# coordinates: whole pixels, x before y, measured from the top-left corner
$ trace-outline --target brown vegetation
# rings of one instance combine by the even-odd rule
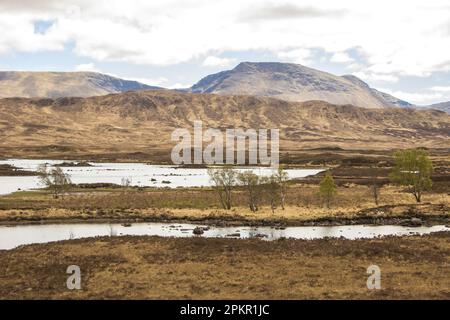
[[[394,224],[403,223],[405,218],[419,217],[425,221],[439,217],[436,223],[447,223],[450,218],[450,195],[444,192],[427,192],[424,196],[424,205],[415,205],[413,196],[401,188],[387,185],[380,189],[379,206],[373,204],[370,186],[355,185],[341,186],[338,195],[333,200],[331,209],[325,208],[318,194],[319,186],[311,184],[290,184],[286,191],[286,209],[277,208],[273,214],[271,207],[270,197],[261,198],[259,211],[253,213],[248,206],[248,196],[244,189],[237,189],[232,192],[233,209],[223,210],[216,192],[210,188],[175,189],[129,188],[99,189],[74,189],[63,199],[54,199],[48,191],[22,192],[0,197],[0,223],[26,223],[44,221],[112,221],[122,220],[137,221],[200,221],[205,223],[224,224],[234,223],[238,224],[301,225],[311,223],[323,224],[328,223],[382,223],[387,221]],[[401,218],[395,221],[388,219]]]
[[[366,240],[351,240],[335,239],[304,241],[300,240],[280,240],[271,242],[256,239],[250,240],[189,238],[182,239],[150,237],[121,237],[73,240],[56,243],[30,245],[7,251],[0,251],[0,298],[39,299],[45,298],[80,299],[290,299],[450,299],[450,234],[444,233],[439,235],[385,238]],[[78,265],[81,269],[81,290],[67,290],[66,285],[67,275],[66,270],[69,265]],[[368,266],[377,264],[381,270],[381,290],[368,290],[366,286]]]
[[[0,176],[32,176],[36,175],[36,173],[28,171],[25,171],[10,165],[4,164],[0,164]]]
[[[360,108],[349,105],[333,105],[319,101],[299,103],[259,97],[243,96],[224,96],[208,94],[192,94],[169,91],[141,91],[86,98],[32,99],[14,98],[0,99],[0,155],[4,157],[52,157],[69,158],[86,156],[96,159],[124,158],[131,159],[169,161],[171,149],[176,142],[171,142],[170,135],[174,128],[192,128],[193,120],[202,120],[205,127],[220,128],[280,128],[281,150],[290,155],[304,148],[335,147],[350,149],[386,149],[423,146],[427,147],[450,148],[450,114],[433,110],[422,111],[396,108],[377,110]]]

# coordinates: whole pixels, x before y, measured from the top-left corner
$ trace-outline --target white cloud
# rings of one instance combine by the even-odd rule
[[[450,86],[434,86],[436,87],[431,87],[430,90],[440,92],[450,92]]]
[[[300,64],[307,65],[311,62],[312,55],[310,50],[302,48],[297,49],[277,52],[277,56],[282,59],[286,60],[286,61]]]
[[[354,61],[354,59],[349,56],[346,52],[337,52],[333,54],[330,59],[331,62],[340,63],[349,63]]]
[[[0,6],[0,52],[63,50],[68,43],[73,43],[75,52],[81,56],[101,61],[121,61],[143,65],[171,65],[206,56],[211,52],[264,50],[279,53],[279,57],[288,61],[303,63],[310,61],[311,57],[306,53],[315,48],[330,52],[337,61],[348,60],[343,53],[353,48],[360,48],[368,72],[379,75],[385,74],[427,76],[436,71],[450,70],[448,19],[450,12],[449,0],[409,0],[406,6],[404,1],[381,0],[374,2],[354,0],[302,0],[300,6],[299,1],[287,0],[280,6],[269,0],[219,0],[215,1],[139,0],[122,1],[100,0],[96,1],[74,0],[70,2],[43,0],[37,6],[36,1],[23,1],[1,0]],[[34,22],[38,20],[55,21],[44,34],[34,34]]]
[[[321,17],[333,17],[345,15],[345,12],[341,10],[330,10],[312,7],[313,6],[299,6],[293,3],[276,4],[260,2],[261,4],[257,4],[251,9],[241,15],[241,20],[246,21],[260,21],[277,20],[296,19],[300,18],[307,19],[311,19]]]
[[[175,84],[167,86],[166,88],[169,89],[179,89],[188,88],[192,86],[192,84],[180,83],[175,83]]]
[[[422,105],[427,105],[435,103],[438,101],[450,101],[450,95],[445,95],[441,93],[431,92],[427,91],[419,92],[408,92],[396,90],[392,90],[385,88],[381,88],[378,90],[385,92],[394,96],[398,98],[409,102],[413,104]]]
[[[147,85],[154,86],[164,86],[164,84],[168,82],[168,79],[164,77],[152,78],[131,77],[122,77],[123,79],[136,81]]]
[[[74,71],[81,71],[96,72],[100,72],[96,67],[94,63],[88,63],[84,64],[81,64],[77,65],[74,67]]]
[[[209,56],[203,61],[202,65],[208,67],[226,67],[230,65],[233,61],[233,59],[225,58],[221,58],[213,56]]]
[[[355,76],[363,80],[368,81],[376,81],[389,82],[394,83],[399,81],[399,77],[391,74],[380,74],[368,72],[358,71],[351,73]]]

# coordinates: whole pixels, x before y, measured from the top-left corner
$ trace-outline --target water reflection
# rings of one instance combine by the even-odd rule
[[[145,223],[136,223],[129,226],[118,224],[97,223],[99,224],[58,224],[11,226],[0,226],[0,249],[11,249],[21,245],[36,243],[45,243],[55,241],[101,236],[142,235],[169,237],[194,237],[193,230],[199,226],[191,224]],[[309,239],[318,239],[326,237],[343,237],[348,239],[367,238],[392,235],[401,236],[413,234],[426,234],[439,231],[450,231],[450,228],[443,226],[421,227],[387,226],[371,226],[356,225],[352,226],[308,227],[289,227],[283,230],[270,227],[207,227],[201,237],[260,238],[266,240],[274,240],[282,238]]]

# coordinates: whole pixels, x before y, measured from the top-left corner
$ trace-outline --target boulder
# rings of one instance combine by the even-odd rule
[[[204,233],[204,232],[203,228],[199,227],[197,227],[193,230],[193,234],[198,235],[200,235]]]

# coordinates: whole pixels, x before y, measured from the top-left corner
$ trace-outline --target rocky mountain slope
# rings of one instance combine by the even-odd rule
[[[110,93],[116,93],[135,90],[156,89],[159,88],[150,86],[134,81],[124,80],[103,74],[92,72],[21,72],[8,71],[4,72],[0,72],[0,98],[11,97],[46,97],[53,98],[71,96],[83,97],[103,95]]]
[[[427,108],[432,109],[440,110],[446,112],[450,114],[450,101],[446,102],[444,102],[431,105],[427,106]]]
[[[294,102],[263,97],[181,93],[172,91],[149,90],[86,98],[31,99],[19,98],[0,99],[0,156],[21,155],[37,156],[62,154],[72,158],[76,154],[115,152],[160,152],[170,158],[170,150],[175,144],[169,137],[175,128],[191,128],[195,119],[203,120],[204,127],[225,129],[237,127],[248,128],[280,128],[281,149],[286,150],[297,150],[302,148],[339,147],[349,149],[387,149],[424,146],[450,148],[450,115],[440,111],[395,108],[379,109],[368,109],[347,105],[333,105],[322,101]]]
[[[269,62],[243,62],[231,70],[221,72],[207,76],[190,88],[190,92],[199,93],[209,93],[266,96],[291,101],[300,101],[321,100],[335,104],[349,104],[366,108],[384,108],[400,106],[407,107],[409,103],[370,88],[366,83],[354,76],[338,76],[296,64]]]
[[[373,88],[370,88],[368,84],[363,81],[355,76],[351,75],[345,75],[341,77],[344,78],[350,81],[356,85],[364,89],[369,92],[376,98],[382,101],[384,101],[387,106],[403,107],[404,108],[413,107],[414,105],[406,101],[397,98],[389,94],[385,93]]]

